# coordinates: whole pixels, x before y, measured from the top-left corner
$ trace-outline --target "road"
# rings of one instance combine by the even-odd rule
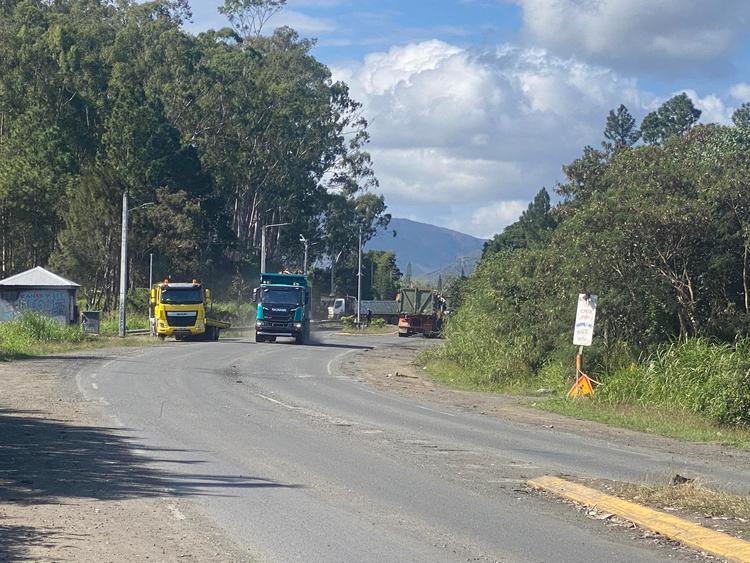
[[[670,561],[691,555],[633,539],[632,532],[595,522],[569,507],[523,490],[524,478],[550,473],[632,480],[676,470],[708,473],[709,467],[697,461],[675,460],[670,454],[476,415],[375,390],[340,370],[339,363],[348,355],[398,340],[392,337],[359,338],[322,335],[317,345],[261,344],[235,338],[206,343],[170,343],[89,368],[78,374],[78,386],[89,399],[97,400],[127,436],[132,446],[159,471],[167,492],[189,499],[190,506],[223,530],[253,559],[264,561]],[[713,478],[750,484],[750,471],[712,465]]]

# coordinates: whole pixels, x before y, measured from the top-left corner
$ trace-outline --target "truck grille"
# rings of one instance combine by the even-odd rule
[[[172,327],[187,327],[196,325],[197,312],[168,312],[166,316],[167,318],[167,324]]]
[[[288,322],[293,320],[294,312],[293,310],[275,311],[269,307],[264,307],[264,318],[269,321],[282,322]]]

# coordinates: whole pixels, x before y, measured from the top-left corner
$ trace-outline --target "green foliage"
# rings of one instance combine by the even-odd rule
[[[352,328],[355,324],[356,318],[354,315],[350,315],[346,316],[341,316],[341,321],[344,327],[348,328]]]
[[[641,126],[641,131],[644,141],[650,144],[661,143],[674,136],[684,134],[697,123],[702,111],[696,108],[686,93],[682,93],[669,99],[657,110],[648,114],[644,119]]]
[[[734,345],[714,343],[705,339],[693,339],[683,343],[674,343],[661,346],[641,364],[628,366],[615,371],[603,378],[604,385],[597,390],[597,400],[612,404],[646,405],[698,414],[716,423],[732,425],[750,426],[750,342],[743,340]]]
[[[637,127],[636,122],[625,106],[621,104],[616,111],[612,109],[607,118],[604,136],[607,141],[606,146],[611,152],[617,152],[625,148],[631,147],[639,140],[641,133]]]
[[[634,147],[624,143],[616,150],[602,152],[586,146],[583,156],[564,168],[568,180],[557,189],[566,199],[553,209],[541,191],[521,218],[489,243],[475,274],[450,288],[452,313],[447,319],[445,345],[431,352],[431,358],[467,374],[472,384],[509,388],[544,379],[571,384],[574,349],[571,343],[577,294],[589,292],[599,295],[595,340],[586,355],[586,370],[605,383],[598,394],[600,400],[620,404],[680,409],[720,424],[747,425],[750,381],[746,339],[750,333],[750,133],[744,126],[694,125],[699,114],[683,95],[667,102],[651,119],[663,120],[657,133],[642,126],[648,145]],[[609,142],[618,137],[610,130]]]
[[[544,187],[535,197],[523,213],[518,221],[509,226],[503,231],[485,243],[483,254],[509,249],[516,249],[527,248],[543,241],[556,226],[556,220],[552,213],[551,202],[547,191]]]
[[[377,184],[366,147],[369,138],[360,105],[350,97],[347,85],[332,80],[330,70],[311,55],[313,41],[301,38],[288,26],[268,35],[259,32],[268,18],[286,5],[284,0],[228,0],[222,9],[238,32],[210,30],[195,37],[181,28],[190,11],[185,0],[160,0],[142,3],[74,0],[63,2],[12,2],[4,6],[0,26],[0,271],[5,277],[37,264],[51,264],[56,271],[82,284],[82,294],[91,308],[109,310],[117,304],[122,193],[128,192],[131,209],[153,201],[154,206],[130,214],[128,287],[147,285],[149,256],[153,253],[155,278],[202,278],[228,289],[234,271],[256,276],[263,224],[290,223],[285,228],[268,230],[267,257],[270,268],[301,268],[302,246],[297,240],[302,232],[312,243],[310,262],[327,253],[350,265],[360,228],[365,241],[389,221],[382,196],[366,191]]]
[[[37,352],[40,345],[54,343],[80,343],[90,338],[77,326],[62,325],[48,317],[31,311],[25,311],[12,321],[0,323],[0,360],[4,360],[25,355],[31,355]]]
[[[370,321],[370,326],[374,328],[381,328],[385,327],[387,323],[386,323],[385,319],[379,317],[377,318],[373,318],[371,322]]]

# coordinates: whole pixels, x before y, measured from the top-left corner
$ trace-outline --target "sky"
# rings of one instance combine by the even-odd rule
[[[702,112],[701,122],[730,123],[733,109],[750,100],[750,0],[288,0],[287,6],[268,23],[268,31],[285,24],[317,42],[312,54],[331,68],[334,79],[346,81],[370,124],[371,142],[368,147],[390,214],[488,238],[516,220],[542,186],[551,192],[563,178],[560,167],[578,157],[586,145],[599,147],[608,112],[623,103],[638,120],[672,96],[685,91]],[[191,33],[228,25],[217,9],[223,0],[192,0],[193,21],[186,26]]]

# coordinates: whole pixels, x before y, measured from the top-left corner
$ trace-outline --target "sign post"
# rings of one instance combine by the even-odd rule
[[[593,384],[598,384],[598,382],[592,379],[582,371],[583,351],[584,346],[591,346],[593,338],[597,301],[597,295],[591,294],[579,294],[577,311],[574,329],[573,344],[579,347],[576,356],[576,382],[568,393],[568,397],[570,398],[593,394]]]

